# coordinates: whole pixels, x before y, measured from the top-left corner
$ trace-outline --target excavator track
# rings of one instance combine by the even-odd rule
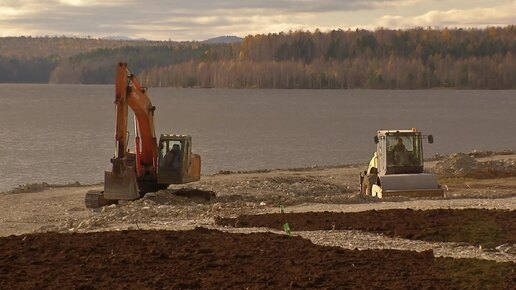
[[[114,200],[107,200],[104,198],[103,191],[99,192],[100,191],[88,191],[85,196],[85,203],[86,207],[92,209],[99,208],[103,206],[116,203],[116,201]]]

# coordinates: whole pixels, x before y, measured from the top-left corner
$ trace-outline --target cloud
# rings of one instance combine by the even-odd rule
[[[327,11],[361,9],[370,8],[387,0],[351,0],[347,1],[329,0],[250,0],[246,1],[234,0],[202,0],[182,1],[148,0],[144,2],[133,0],[104,1],[92,0],[52,0],[34,1],[23,0],[19,1],[0,1],[0,36],[29,34],[36,35],[69,35],[84,36],[88,35],[101,36],[114,34],[155,39],[166,39],[171,38],[180,40],[195,39],[199,40],[223,34],[233,34],[244,35],[249,33],[268,32],[268,29],[294,29],[302,27],[307,13],[318,14]]]
[[[354,11],[366,9],[373,9],[390,6],[397,6],[418,3],[426,0],[332,0],[193,0],[189,1],[177,0],[156,0],[152,1],[146,1],[146,5],[157,7],[179,7],[186,10],[199,12],[204,11],[236,11],[243,10],[266,11],[273,13],[284,13],[307,12],[314,13],[321,12],[344,11]]]
[[[417,26],[424,27],[472,27],[501,26],[516,23],[516,1],[511,1],[513,2],[495,7],[480,7],[469,9],[454,9],[442,11],[438,10],[432,10],[420,15],[409,17],[405,17],[393,15],[389,15],[383,16],[376,21],[377,26],[397,28],[408,28]]]
[[[371,3],[371,6],[377,9],[394,8],[400,8],[405,7],[412,6],[425,2],[432,2],[432,0],[396,0],[394,1],[376,1],[373,3]]]
[[[371,21],[366,24],[365,29],[372,23],[377,26],[394,27],[432,26],[444,24],[451,19],[456,23],[469,24],[472,20],[485,18],[484,22],[498,17],[498,23],[514,23],[514,18],[506,11],[515,11],[514,3],[501,12],[492,7],[489,13],[482,8],[442,11],[438,9],[419,15],[410,14],[411,8],[438,3],[445,6],[449,1],[436,0],[253,0],[112,0],[0,0],[0,36],[17,35],[57,35],[102,37],[112,35],[123,35],[137,38],[187,40],[201,40],[222,35],[236,35],[243,36],[251,34],[286,31],[299,29],[312,30],[319,28],[324,31],[330,29],[356,27],[366,19],[377,19],[377,22]],[[404,17],[391,14],[397,9],[410,16]],[[460,18],[464,11],[472,15]],[[461,3],[469,0],[456,0]],[[383,13],[388,15],[379,18]],[[504,17],[499,16],[503,11]],[[492,0],[498,2],[503,0]]]

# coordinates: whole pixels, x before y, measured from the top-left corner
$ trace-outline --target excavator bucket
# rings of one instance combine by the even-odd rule
[[[105,171],[104,194],[104,198],[110,200],[134,200],[140,197],[136,178],[136,174],[132,167],[127,167],[127,169],[117,174],[111,171]]]
[[[398,196],[413,197],[444,197],[444,190],[439,186],[436,174],[426,173],[420,173],[418,174],[406,174],[384,175],[379,175],[380,185],[374,185],[372,189],[372,195],[381,198],[385,198]]]

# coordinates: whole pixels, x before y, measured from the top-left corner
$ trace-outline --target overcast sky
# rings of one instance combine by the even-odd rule
[[[516,23],[516,0],[334,0],[189,0],[185,1],[169,0],[4,0],[0,0],[0,36],[57,36],[62,35],[84,37],[124,36],[154,40],[201,40],[224,35],[244,36],[252,34],[297,30],[314,30],[318,28],[322,31],[337,29],[359,28],[372,29],[380,27],[393,28],[430,27],[470,27],[503,26]]]

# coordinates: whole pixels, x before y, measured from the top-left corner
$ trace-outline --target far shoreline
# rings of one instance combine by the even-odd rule
[[[148,88],[155,89],[174,89],[197,90],[236,90],[234,91],[243,90],[267,90],[290,91],[300,90],[319,91],[362,91],[360,90],[369,91],[515,91],[516,88],[472,88],[450,87],[413,88],[339,88],[270,88],[266,87],[262,88],[251,87],[247,88],[227,87],[202,87],[198,86],[192,87],[159,86],[158,86],[148,86]],[[25,85],[30,86],[68,86],[66,87],[75,86],[108,86],[112,87],[112,84],[108,83],[96,83],[92,84],[86,83],[27,83],[21,82],[19,83],[0,83],[0,86],[21,86]]]
[[[315,165],[304,167],[277,168],[244,170],[220,170],[216,172],[208,174],[202,174],[201,176],[209,177],[212,176],[235,175],[258,174],[262,174],[278,172],[299,172],[320,171],[332,169],[347,168],[357,168],[357,177],[361,170],[366,168],[368,162],[364,162],[362,163],[349,163],[333,165]],[[105,182],[101,181],[92,183],[82,183],[78,181],[75,181],[63,184],[56,184],[44,182],[21,184],[5,191],[0,192],[0,194],[15,194],[39,192],[47,189],[60,188],[88,187],[95,186],[101,186]],[[475,158],[482,158],[498,156],[516,155],[516,150],[507,149],[502,151],[476,150],[466,153],[459,152],[450,154],[436,154],[432,157],[424,158],[425,162],[438,162],[452,156],[459,154],[465,154]]]

